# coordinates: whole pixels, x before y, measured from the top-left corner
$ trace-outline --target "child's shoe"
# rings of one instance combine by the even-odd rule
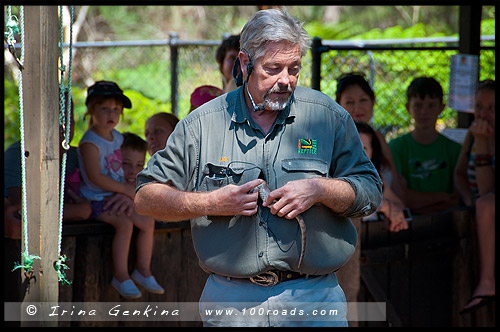
[[[137,283],[143,287],[149,292],[157,294],[164,294],[164,290],[156,281],[154,277],[154,276],[147,277],[147,278],[143,276],[136,270],[134,270],[131,276]]]
[[[127,299],[136,299],[141,297],[142,295],[140,291],[131,279],[128,279],[121,283],[115,278],[113,278],[112,281],[112,286],[119,292],[121,296]]]

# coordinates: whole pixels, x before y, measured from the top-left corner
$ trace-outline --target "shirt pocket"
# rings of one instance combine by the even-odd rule
[[[259,167],[250,167],[250,168],[243,166],[240,167],[236,166],[227,166],[217,165],[210,163],[206,163],[203,169],[203,177],[199,187],[198,187],[197,191],[205,192],[216,190],[231,184],[236,185],[241,185],[245,183],[258,178],[261,172]],[[207,223],[215,222],[224,223],[228,227],[233,227],[240,219],[242,215],[230,216],[224,216],[211,215],[204,217]]]
[[[319,159],[297,158],[293,158],[287,159],[282,160],[282,168],[287,172],[306,173],[315,174],[323,176],[326,176],[328,169],[328,164],[324,161]]]
[[[216,165],[208,162],[204,167],[203,172],[203,177],[200,185],[197,191],[210,191],[218,189],[229,184],[240,185],[258,178],[260,173],[260,169],[254,168],[247,169],[243,167],[229,167],[220,165]]]
[[[328,163],[320,159],[298,158],[283,159],[281,163],[282,173],[278,179],[278,187],[281,187],[289,181],[295,180],[312,178],[317,177],[327,177],[328,171]]]

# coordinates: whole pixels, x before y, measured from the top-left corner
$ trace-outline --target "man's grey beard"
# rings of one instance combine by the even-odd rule
[[[286,108],[290,101],[293,93],[293,91],[290,85],[286,88],[286,90],[290,93],[286,101],[281,98],[275,101],[271,101],[269,97],[271,93],[277,92],[281,92],[285,89],[273,88],[272,88],[266,92],[263,99],[264,101],[264,105],[274,111],[280,111]]]

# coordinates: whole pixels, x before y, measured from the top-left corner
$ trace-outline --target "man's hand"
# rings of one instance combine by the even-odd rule
[[[135,207],[138,214],[149,216],[160,221],[175,221],[186,220],[208,215],[217,216],[228,216],[239,215],[250,216],[256,214],[258,207],[257,203],[258,197],[258,191],[252,190],[264,181],[261,179],[256,179],[239,186],[231,184],[215,190],[207,192],[188,192],[179,190],[167,184],[157,183],[149,184],[140,188],[137,192],[135,199]]]
[[[223,215],[227,216],[234,215],[239,215],[250,216],[257,213],[258,207],[257,200],[258,202],[258,190],[252,190],[264,181],[261,179],[256,179],[239,186],[231,184],[211,192],[212,198],[215,201],[216,213],[209,213],[209,215]]]
[[[315,182],[310,179],[304,179],[300,180],[295,180],[289,182],[280,188],[270,192],[269,196],[262,206],[270,206],[271,213],[288,219],[292,219],[309,208],[314,204],[319,201],[317,194],[317,187]]]

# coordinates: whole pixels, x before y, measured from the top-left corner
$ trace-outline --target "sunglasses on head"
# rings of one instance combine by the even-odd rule
[[[350,72],[348,73],[344,73],[342,74],[338,77],[336,79],[337,82],[341,81],[347,78],[361,78],[365,80],[366,80],[365,74],[362,72]]]
[[[366,79],[365,74],[361,72],[348,72],[350,73],[345,73],[341,75],[336,79],[337,83],[337,91],[341,91],[345,83],[349,84],[347,85],[354,84],[358,84],[362,85],[364,83],[369,83]]]

